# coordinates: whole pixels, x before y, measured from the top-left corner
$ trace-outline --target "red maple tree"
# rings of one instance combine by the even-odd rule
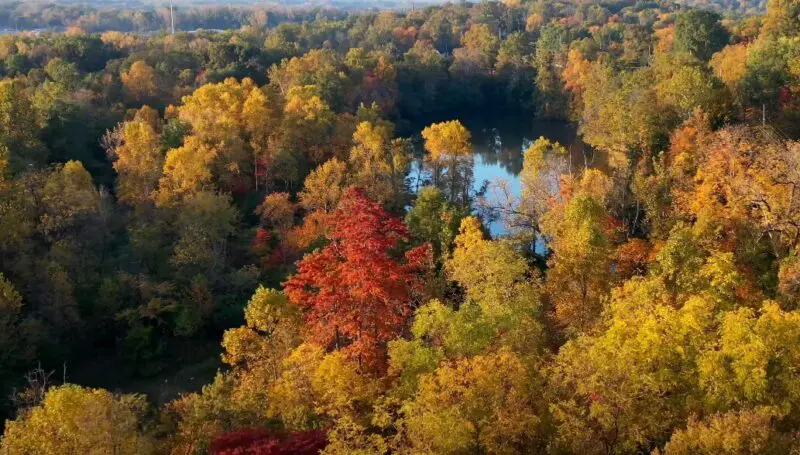
[[[306,319],[316,341],[324,346],[332,346],[370,367],[380,367],[385,359],[386,343],[400,335],[404,329],[415,303],[415,296],[422,286],[421,274],[431,263],[430,249],[427,245],[415,248],[402,255],[398,251],[408,239],[407,229],[402,221],[385,211],[380,204],[370,200],[360,189],[349,189],[335,211],[329,215],[328,245],[305,256],[298,264],[298,271],[284,283],[284,291],[291,302],[303,308]]]
[[[320,430],[305,431],[286,434],[271,434],[268,430],[254,429],[245,429],[240,431],[225,433],[211,443],[210,452],[215,455],[317,455],[327,444],[325,432]]]

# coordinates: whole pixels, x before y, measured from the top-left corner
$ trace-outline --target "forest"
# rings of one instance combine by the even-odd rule
[[[127,454],[307,455],[460,454],[800,454],[800,193],[800,29],[800,0],[667,2],[663,1],[508,0],[455,3],[397,10],[218,7],[181,7],[174,34],[160,9],[12,2],[0,12],[0,27],[13,22],[14,31],[0,35],[0,419],[0,455]],[[583,151],[545,135],[521,142],[514,182],[476,176],[477,147],[497,149],[492,132],[469,126],[474,115],[575,128]]]

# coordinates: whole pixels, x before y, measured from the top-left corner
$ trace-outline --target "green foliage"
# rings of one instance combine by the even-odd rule
[[[720,50],[728,44],[729,36],[727,30],[719,23],[720,16],[712,12],[700,10],[690,10],[677,16],[675,23],[675,50],[679,52],[686,52],[703,61],[708,61],[714,53]]]

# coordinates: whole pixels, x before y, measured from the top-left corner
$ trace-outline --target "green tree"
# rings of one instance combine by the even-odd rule
[[[720,23],[720,16],[714,12],[698,9],[692,9],[677,16],[675,23],[674,42],[675,50],[679,52],[687,52],[702,61],[708,61],[712,55],[726,46],[729,40],[729,33]]]
[[[406,216],[405,220],[413,239],[420,244],[427,243],[431,244],[436,258],[447,257],[449,253],[464,214],[461,210],[446,201],[438,189],[430,185],[419,190],[415,203]]]

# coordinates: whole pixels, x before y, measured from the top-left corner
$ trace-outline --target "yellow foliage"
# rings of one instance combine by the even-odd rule
[[[73,385],[66,385],[48,390],[42,403],[14,420],[7,421],[0,449],[1,455],[53,455],[76,454],[96,455],[117,454],[143,455],[153,452],[151,441],[139,431],[140,418],[146,407],[144,396],[135,395],[116,396],[103,389],[88,389]]]
[[[412,445],[412,453],[458,454],[466,453],[510,454],[527,452],[526,448],[535,436],[540,422],[537,412],[531,378],[522,361],[510,351],[502,350],[494,354],[481,355],[442,366],[435,372],[422,377],[418,394],[404,409],[405,418],[403,422],[404,435]]]
[[[211,183],[213,175],[211,166],[217,157],[218,153],[214,147],[208,145],[195,136],[189,136],[181,147],[168,151],[164,165],[163,174],[159,181],[159,190],[156,200],[158,204],[163,205],[171,204],[177,199],[188,196],[208,187]]]
[[[133,63],[130,69],[126,72],[122,73],[121,78],[124,87],[127,93],[135,100],[142,101],[151,98],[157,97],[157,77],[154,69],[145,62],[140,60]]]

